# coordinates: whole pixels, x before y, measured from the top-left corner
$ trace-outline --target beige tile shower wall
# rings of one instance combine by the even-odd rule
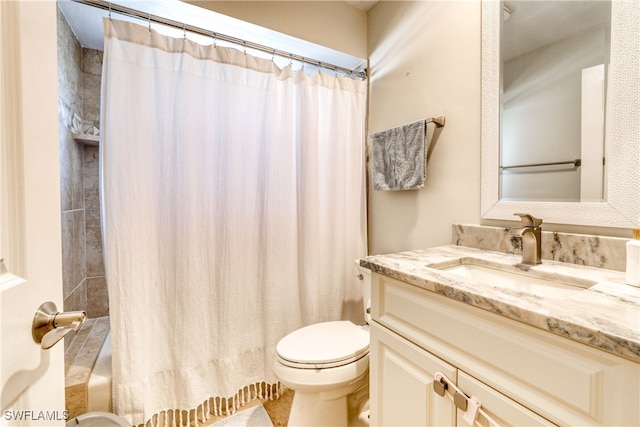
[[[77,131],[81,125],[82,95],[81,47],[59,9],[57,14],[58,60],[58,78],[61,192],[63,279],[64,310],[82,310],[86,309],[85,263],[85,222],[83,179],[83,147],[73,139],[73,131]]]
[[[99,129],[100,111],[100,92],[102,65],[103,52],[85,48],[83,48],[81,62],[82,62],[83,80],[82,100],[83,104],[83,120],[90,121]]]
[[[73,135],[82,131],[82,120],[92,122],[99,128],[100,110],[100,85],[102,62],[102,52],[81,48],[62,14],[58,11],[59,134],[60,140],[61,190],[64,310],[86,310],[90,318],[108,316],[108,298],[102,258],[102,243],[100,225],[100,212],[98,188],[98,147],[86,146],[73,139]]]
[[[86,146],[84,152],[84,165],[83,172],[85,203],[85,225],[86,247],[86,271],[87,277],[99,277],[104,276],[104,266],[103,261],[100,216],[99,184],[98,180],[99,166],[98,147],[90,146]]]
[[[85,202],[85,226],[86,272],[87,312],[90,317],[101,317],[109,315],[108,297],[103,258],[100,211],[99,184],[99,170],[98,147],[86,146],[84,150],[84,167],[83,171]]]
[[[98,147],[85,145],[83,149],[83,185],[85,220],[84,219],[86,285],[87,301],[86,311],[90,317],[101,317],[109,315],[108,298],[103,259],[100,211],[99,178],[99,160]],[[82,91],[83,117],[85,123],[89,122],[99,129],[100,125],[100,92],[103,52],[84,48],[82,53],[83,87]]]
[[[103,259],[100,210],[99,179],[99,167],[98,146],[85,146],[84,151],[83,173],[85,214],[86,274],[87,312],[90,317],[100,317],[109,315],[108,296]],[[92,122],[96,128],[100,129],[100,92],[103,52],[84,48],[82,52],[83,82],[83,117],[85,121]]]

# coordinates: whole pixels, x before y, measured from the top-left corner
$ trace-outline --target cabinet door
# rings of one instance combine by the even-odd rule
[[[480,400],[484,412],[497,424],[502,427],[511,426],[552,426],[554,424],[514,401],[472,377],[462,371],[458,371],[458,387],[466,394],[470,396],[474,396]],[[458,410],[457,417],[457,426],[469,426],[463,418],[464,412]],[[481,426],[490,426],[492,425],[481,413],[478,418],[478,421]]]
[[[388,330],[375,322],[371,322],[370,379],[371,426],[453,426],[455,422],[455,407],[451,401],[436,394],[433,389],[434,374],[440,371],[454,382],[456,377],[456,369],[450,365]]]

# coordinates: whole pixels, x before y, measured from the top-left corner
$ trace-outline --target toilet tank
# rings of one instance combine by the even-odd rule
[[[371,271],[368,269],[360,266],[359,261],[360,260],[356,260],[357,274],[358,279],[361,281],[362,285],[364,315],[364,317],[367,324],[370,324],[371,318]]]

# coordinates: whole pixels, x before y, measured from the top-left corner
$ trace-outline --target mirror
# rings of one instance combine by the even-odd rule
[[[541,218],[548,223],[630,228],[639,226],[640,184],[640,104],[637,98],[640,79],[637,69],[640,62],[640,42],[637,36],[640,25],[640,9],[622,0],[613,0],[611,7],[611,35],[610,62],[606,78],[606,105],[604,137],[605,143],[604,155],[607,160],[606,168],[602,173],[603,186],[598,197],[576,202],[562,199],[555,201],[538,201],[516,197],[511,200],[501,199],[501,152],[500,148],[501,118],[500,92],[502,79],[500,31],[503,21],[503,4],[498,0],[482,0],[482,166],[481,212],[482,218],[514,220],[513,212],[526,212]],[[535,118],[540,129],[546,129],[535,113]],[[564,16],[567,20],[573,16]]]
[[[611,1],[520,1],[504,0],[503,5],[503,16],[500,45],[502,79],[500,97],[501,131],[500,200],[573,201],[604,201],[604,164],[605,77],[610,58]]]

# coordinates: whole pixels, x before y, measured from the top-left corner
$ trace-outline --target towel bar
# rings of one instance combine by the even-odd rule
[[[433,117],[429,119],[426,119],[426,123],[432,123],[436,124],[436,127],[441,127],[445,126],[446,119],[445,116],[436,116],[438,117]]]
[[[542,163],[528,164],[524,164],[505,166],[500,166],[500,169],[504,170],[507,169],[521,168],[532,167],[553,166],[558,165],[572,165],[575,167],[581,167],[581,159],[574,159],[576,160],[564,161],[554,162]]]

